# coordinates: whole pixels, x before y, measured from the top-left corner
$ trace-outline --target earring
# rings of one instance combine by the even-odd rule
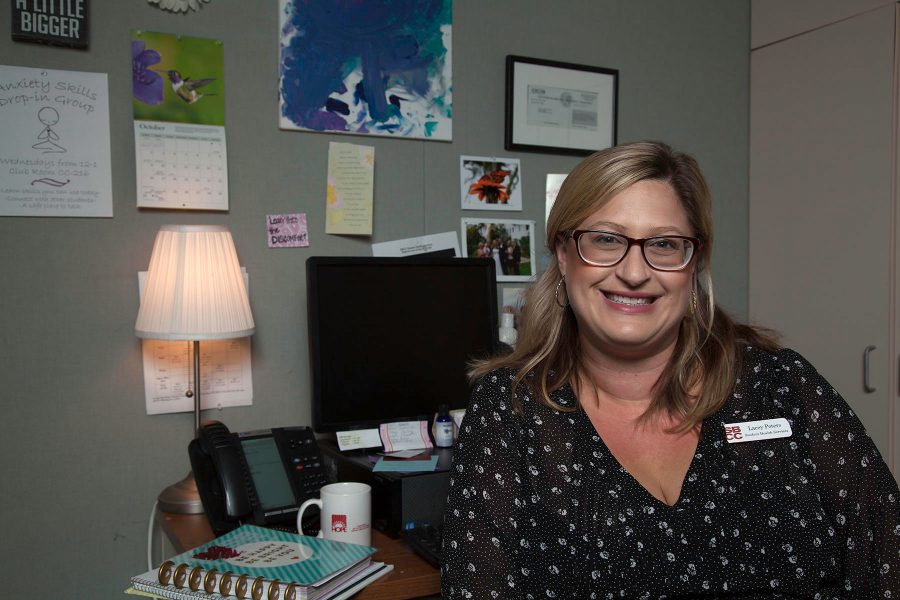
[[[565,308],[569,306],[569,300],[566,294],[566,301],[564,305],[560,300],[559,294],[561,286],[565,285],[565,276],[562,276],[556,287],[555,294],[555,298],[556,302],[561,308]]]
[[[697,312],[697,296],[696,292],[692,288],[691,292],[691,296],[688,311],[687,318],[693,319]]]

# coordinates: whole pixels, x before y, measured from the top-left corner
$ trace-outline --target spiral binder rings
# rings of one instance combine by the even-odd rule
[[[176,556],[165,562],[157,569],[132,577],[131,582],[134,590],[173,600],[233,598],[251,600],[320,600],[345,598],[392,570],[393,566],[371,561],[371,555],[377,550],[372,547],[349,544],[245,525],[208,543]]]

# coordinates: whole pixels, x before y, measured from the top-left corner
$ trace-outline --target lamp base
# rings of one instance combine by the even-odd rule
[[[205,512],[199,494],[194,477],[192,472],[189,472],[185,478],[167,487],[159,494],[158,499],[159,509],[165,512],[177,514],[202,514]]]

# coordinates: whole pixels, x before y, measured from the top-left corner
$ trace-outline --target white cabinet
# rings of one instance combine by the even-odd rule
[[[896,475],[900,460],[896,442],[898,394],[896,341],[897,335],[897,112],[896,5],[890,4],[757,48],[751,52],[749,309],[752,322],[773,327],[784,334],[783,342],[806,356],[855,409]],[[863,353],[870,345],[869,383],[874,392],[864,390]]]
[[[847,19],[875,9],[893,4],[895,0],[752,0],[751,23],[751,48],[755,49]]]

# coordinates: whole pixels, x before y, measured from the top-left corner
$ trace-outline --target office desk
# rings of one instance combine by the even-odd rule
[[[377,530],[372,531],[372,545],[379,549],[372,559],[394,565],[394,570],[368,586],[354,596],[352,600],[401,600],[440,595],[440,579],[438,571],[409,549],[402,541],[392,538]],[[205,515],[179,515],[157,511],[157,515],[160,525],[177,552],[180,553],[210,541],[214,536]]]

